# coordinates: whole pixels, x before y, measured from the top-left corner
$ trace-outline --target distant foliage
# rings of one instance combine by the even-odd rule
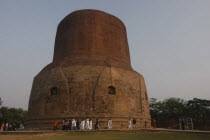
[[[1,106],[3,102],[0,97],[0,106]]]
[[[1,113],[0,120],[0,125],[3,121],[4,123],[8,122],[10,124],[19,124],[24,123],[25,119],[26,119],[27,111],[20,108],[11,108],[2,106],[1,108],[0,106],[0,115]],[[2,100],[0,100],[1,105],[2,104]]]
[[[150,100],[150,107],[151,117],[158,120],[168,120],[181,117],[185,117],[187,115],[186,112],[187,108],[186,107],[187,102],[185,100],[178,98],[172,98],[166,99],[163,101],[158,101],[156,100],[158,99],[152,98]]]
[[[194,98],[193,100],[189,100],[186,105],[188,113],[188,115],[193,117],[194,118],[199,119],[201,118],[208,119],[206,118],[210,119],[210,100],[209,100]]]
[[[176,124],[180,118],[181,119],[192,118],[194,122],[199,123],[196,125],[203,125],[204,128],[206,126],[204,125],[209,125],[208,123],[210,119],[210,100],[201,99],[195,98],[192,100],[188,100],[188,101],[178,98],[169,98],[162,101],[160,101],[156,100],[158,99],[152,98],[150,100],[150,108],[151,118],[156,120],[157,121],[161,122],[172,121],[176,121]],[[206,122],[203,124],[201,124],[201,122]]]

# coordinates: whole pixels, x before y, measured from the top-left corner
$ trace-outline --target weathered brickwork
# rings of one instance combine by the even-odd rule
[[[125,26],[118,18],[103,12],[95,10],[81,10],[72,13],[63,19],[58,26],[56,38],[53,62],[45,67],[34,79],[30,97],[27,125],[29,128],[46,129],[52,128],[53,121],[56,120],[69,119],[74,118],[79,120],[89,118],[94,119],[99,118],[101,127],[104,128],[107,126],[107,121],[110,117],[113,121],[113,128],[117,128],[120,129],[128,127],[128,118],[136,118],[138,127],[145,127],[145,121],[147,122],[146,127],[150,127],[150,116],[147,92],[143,76],[134,71],[131,66]],[[116,94],[109,94],[109,86],[113,86],[116,90]],[[57,92],[51,92],[54,87]]]

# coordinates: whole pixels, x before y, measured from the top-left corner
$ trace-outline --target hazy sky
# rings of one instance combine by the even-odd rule
[[[210,0],[32,0],[0,0],[0,96],[4,102],[3,105],[11,107],[19,107],[27,109],[29,97],[31,89],[33,77],[45,66],[52,61],[55,36],[58,23],[68,14],[76,10],[83,9],[98,9],[114,15],[118,17],[123,21],[127,28],[127,33],[131,56],[132,65],[134,69],[143,75],[146,81],[149,97],[154,97],[161,100],[170,97],[175,97],[182,98],[187,100],[195,97],[199,98],[210,99]]]

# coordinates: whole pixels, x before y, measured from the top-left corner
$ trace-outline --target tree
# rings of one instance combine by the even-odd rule
[[[169,119],[177,119],[181,117],[183,117],[187,114],[185,114],[186,110],[186,101],[182,99],[178,98],[171,98],[164,100],[162,103],[162,111],[163,109],[165,114],[168,118]]]
[[[210,116],[210,100],[209,100],[194,98],[193,100],[189,100],[186,106],[187,106],[188,110],[188,112],[189,116],[193,116],[192,117],[197,119],[206,118]]]
[[[3,107],[0,107],[0,124],[3,122],[9,122],[11,124],[20,124],[24,122],[26,118],[27,111],[20,108],[11,108],[2,106]],[[3,102],[0,97],[0,106],[2,105]]]
[[[150,110],[152,118],[156,119],[157,120],[161,120],[163,121],[173,119],[177,119],[181,117],[185,116],[186,108],[186,101],[182,99],[178,98],[170,98],[166,99],[163,101],[157,101],[157,99],[153,98],[151,98],[150,101]]]
[[[161,107],[161,102],[158,102],[156,98],[150,98],[149,105],[150,103],[150,113],[152,118],[154,119],[158,119],[160,114],[161,114],[160,105]]]
[[[209,127],[208,124],[210,116],[210,100],[201,99],[195,98],[192,100],[185,101],[185,100],[178,98],[169,98],[162,101],[157,101],[157,99],[153,98],[151,98],[150,101],[150,111],[152,119],[156,119],[159,123],[158,125],[161,127],[171,127],[170,122],[176,122],[175,124],[179,123],[178,122],[178,119],[182,119],[191,118],[193,119],[194,127],[194,128],[201,129],[205,129]]]
[[[3,102],[0,97],[0,106],[1,106]]]
[[[3,102],[0,97],[0,109],[1,107],[1,106]],[[0,110],[0,118],[1,120],[3,116]]]

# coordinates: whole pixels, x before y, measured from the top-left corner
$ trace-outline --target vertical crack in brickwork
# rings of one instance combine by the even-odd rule
[[[140,95],[139,93],[140,99],[140,106],[141,114],[143,112],[142,109],[142,103],[141,90],[141,78],[139,76],[139,83]]]
[[[112,70],[110,65],[110,73],[111,85],[112,87]]]
[[[95,110],[95,92],[98,85],[101,74],[105,69],[104,67],[102,71],[101,69],[101,72],[100,72],[96,81],[96,83],[94,87],[93,86],[93,90],[92,99],[93,100],[92,107],[94,112]]]
[[[93,104],[92,105],[93,111],[95,111],[95,92],[98,85],[99,80],[101,75],[101,73],[99,73],[99,75],[96,81],[96,83],[93,89],[92,100],[93,100]]]
[[[61,73],[61,74],[63,77],[65,81],[68,95],[68,102],[67,109],[67,113],[69,113],[69,112],[70,108],[69,110],[70,102],[70,93],[69,88],[68,81],[64,73],[63,72],[63,71],[60,66],[59,69]]]
[[[46,109],[47,109],[47,103],[44,103],[44,102],[48,102],[49,101],[49,95],[50,95],[49,85],[46,86],[48,88],[47,90],[48,90],[48,95],[41,96],[43,97],[43,100],[42,101],[43,103],[42,104],[44,105],[43,109],[42,109],[42,114],[45,114],[46,116],[47,112]],[[50,70],[49,73],[46,79],[49,80],[52,74],[53,69]],[[40,87],[42,85],[42,83],[39,84],[37,84],[39,86],[39,90],[41,89]],[[49,83],[48,83],[49,84]],[[40,92],[40,91],[39,91]],[[41,111],[40,112],[41,112]]]

